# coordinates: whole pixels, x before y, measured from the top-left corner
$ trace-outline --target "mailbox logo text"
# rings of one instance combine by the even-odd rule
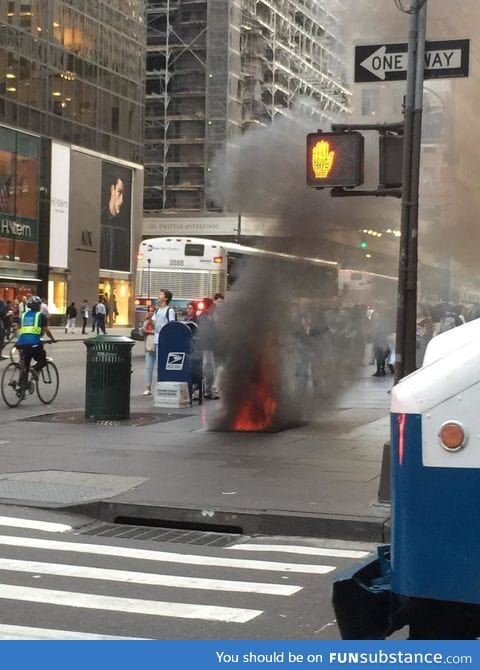
[[[165,368],[166,370],[179,371],[183,369],[185,361],[185,352],[168,352],[167,359]]]

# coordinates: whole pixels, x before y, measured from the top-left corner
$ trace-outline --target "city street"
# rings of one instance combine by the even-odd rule
[[[51,407],[42,406],[33,394],[17,409],[0,408],[2,422],[0,492],[0,509],[0,600],[8,605],[1,619],[0,636],[53,638],[101,636],[171,639],[339,639],[330,600],[334,574],[369,554],[384,537],[389,508],[376,502],[383,445],[388,433],[388,391],[392,380],[372,378],[369,366],[311,423],[275,434],[211,433],[204,429],[205,413],[213,412],[221,401],[206,402],[204,406],[177,410],[154,408],[151,398],[142,397],[144,364],[143,343],[135,343],[132,355],[131,415],[144,418],[138,425],[93,425],[78,420],[84,408],[86,348],[82,342],[57,331],[58,342],[50,352],[60,370],[60,392]],[[42,524],[4,520],[9,517],[37,520]],[[68,528],[49,527],[48,523],[65,523]]]
[[[62,515],[48,515],[57,522],[45,521],[45,513],[36,513],[36,521],[12,517],[22,513],[22,509],[2,507],[0,521],[0,639],[106,639],[110,637],[166,639],[339,639],[330,604],[330,587],[336,572],[368,554],[374,548],[368,544],[312,539],[234,537],[230,535],[193,532],[169,533],[172,539],[161,541],[155,539],[159,529],[141,529],[145,539],[127,539],[134,534],[134,527],[120,527],[123,536],[112,536],[112,527],[107,524],[90,524],[70,531]]]
[[[26,2],[1,2],[0,181],[0,639],[136,639],[187,640],[383,640],[395,628],[394,638],[437,641],[480,639],[479,518],[474,514],[480,461],[479,381],[480,283],[478,272],[478,154],[465,136],[477,120],[479,51],[476,32],[480,3],[418,0],[141,0]],[[329,656],[329,664],[354,665],[359,659],[353,646],[346,654]],[[319,665],[324,659],[292,657],[286,663]],[[252,663],[242,658],[213,658],[213,664]],[[199,654],[189,666],[204,667]]]

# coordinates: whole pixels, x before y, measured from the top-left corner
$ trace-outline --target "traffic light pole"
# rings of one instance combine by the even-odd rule
[[[427,0],[413,0],[408,45],[407,83],[405,103],[401,219],[397,308],[395,383],[416,369],[416,320],[417,298],[418,234],[420,160],[424,74]]]

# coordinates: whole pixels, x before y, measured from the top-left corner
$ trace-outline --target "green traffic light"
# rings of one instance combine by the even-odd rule
[[[364,249],[367,248],[367,242],[365,241],[361,241],[360,243],[360,247]]]

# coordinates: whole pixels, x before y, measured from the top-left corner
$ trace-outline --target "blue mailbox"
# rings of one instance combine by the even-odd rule
[[[192,383],[192,357],[193,341],[191,328],[185,323],[181,322],[171,321],[162,328],[159,339],[158,348],[158,382],[184,382],[190,384]]]

